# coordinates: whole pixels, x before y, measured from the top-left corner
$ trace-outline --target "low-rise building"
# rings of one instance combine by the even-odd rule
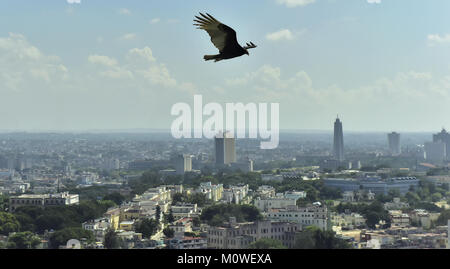
[[[265,199],[274,197],[276,193],[275,188],[271,186],[263,185],[264,186],[259,186],[256,192],[256,195],[260,197],[261,199]]]
[[[178,203],[175,205],[173,205],[171,206],[172,214],[173,215],[175,219],[184,218],[189,218],[194,217],[199,215],[199,211],[197,205],[198,204]]]
[[[174,230],[175,234],[174,236],[177,238],[183,237],[185,233],[189,233],[192,232],[192,219],[190,218],[184,218],[177,220],[168,226],[170,229]]]
[[[214,227],[212,226],[208,228],[207,236],[208,248],[217,249],[243,249],[248,247],[251,243],[263,238],[275,239],[280,241],[287,247],[293,247],[296,233],[302,230],[301,224],[285,222],[261,221],[241,223],[236,223],[234,218],[231,218],[230,222],[222,227]]]
[[[223,184],[219,184],[215,185],[210,182],[203,182],[205,183],[201,183],[199,187],[196,190],[197,193],[201,193],[205,194],[207,199],[214,200],[212,201],[216,202],[222,199],[223,195]]]
[[[120,222],[119,227],[120,230],[127,231],[134,231],[135,223],[134,219],[129,221],[124,221]]]
[[[406,227],[410,226],[410,218],[408,214],[402,213],[402,211],[398,210],[391,210],[390,209],[389,214],[391,221],[391,226],[394,227]]]
[[[272,221],[287,222],[291,222],[300,224],[304,227],[309,226],[315,226],[323,230],[328,230],[328,211],[326,206],[315,206],[300,208],[296,206],[291,205],[284,208],[273,208],[262,214],[268,219]]]
[[[365,226],[366,222],[365,218],[361,215],[357,213],[350,213],[348,214],[344,213],[340,214],[335,213],[331,214],[331,221],[334,227],[335,226],[340,227],[341,230],[352,230],[359,227]]]
[[[228,203],[240,204],[248,194],[249,190],[249,185],[247,184],[241,184],[243,185],[234,186],[230,186],[230,188],[224,190],[223,193],[223,200]]]
[[[101,219],[97,219],[85,222],[82,225],[83,229],[90,231],[94,234],[94,238],[95,237],[97,242],[103,242],[108,229],[111,227],[111,223],[110,223],[108,218],[99,218]]]
[[[295,199],[280,197],[275,197],[273,198],[268,198],[264,199],[258,198],[254,201],[254,205],[262,212],[266,212],[271,209],[276,208],[285,208],[289,206],[294,206],[296,205],[296,201]]]
[[[25,206],[36,206],[41,207],[61,205],[74,205],[79,203],[79,194],[70,194],[67,192],[62,193],[54,194],[27,194],[16,196],[10,198],[10,206],[11,212],[14,212],[17,208]]]
[[[394,197],[393,202],[387,202],[384,204],[384,208],[387,210],[399,210],[407,208],[409,208],[409,204],[405,202],[401,202],[400,198],[395,198]]]
[[[207,239],[202,237],[184,237],[180,238],[176,238],[169,240],[168,241],[168,245],[167,243],[169,249],[207,249],[208,245],[207,243]]]
[[[112,208],[108,209],[106,213],[105,212],[104,217],[108,219],[108,221],[111,225],[111,228],[114,230],[118,230],[120,221],[121,212],[120,208],[116,207],[117,208]]]

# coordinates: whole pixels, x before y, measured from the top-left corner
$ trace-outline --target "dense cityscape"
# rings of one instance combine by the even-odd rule
[[[435,133],[365,133],[345,132],[345,122],[338,118],[334,124],[334,132],[281,132],[279,148],[272,150],[261,150],[257,139],[236,139],[227,133],[214,139],[173,139],[169,133],[160,132],[144,133],[0,133],[0,248],[61,249],[65,248],[106,249],[268,249],[448,249],[450,209],[450,134],[445,129]]]

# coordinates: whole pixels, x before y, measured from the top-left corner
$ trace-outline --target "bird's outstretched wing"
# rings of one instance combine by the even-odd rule
[[[206,31],[210,36],[212,42],[219,51],[222,52],[233,47],[239,46],[237,41],[236,32],[231,28],[215,19],[214,17],[207,13],[205,14],[200,13],[201,17],[195,16],[194,22],[196,22],[195,26],[198,26],[198,28]]]

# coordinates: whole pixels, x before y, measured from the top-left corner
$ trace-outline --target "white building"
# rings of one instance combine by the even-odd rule
[[[353,202],[355,200],[355,196],[353,191],[346,191],[341,195],[343,196],[343,200],[347,202]]]
[[[204,182],[206,183],[201,183],[199,187],[196,190],[197,193],[201,193],[205,194],[207,199],[210,199],[216,202],[222,199],[223,193],[223,184],[220,184],[214,185],[210,182]]]
[[[352,230],[356,228],[361,226],[365,226],[366,222],[365,218],[361,215],[357,213],[353,213],[347,214],[343,213],[341,214],[333,213],[331,216],[331,221],[333,225],[339,227],[347,229]]]
[[[295,240],[295,236],[297,232],[301,231],[301,225],[297,223],[278,222],[266,221],[261,221],[242,223],[236,223],[235,220],[230,220],[229,224],[222,227],[209,227],[207,232],[208,248],[219,249],[243,249],[248,248],[248,245],[255,241],[264,238],[279,240],[287,247],[293,247]]]
[[[409,203],[403,202],[401,202],[400,198],[395,198],[394,197],[393,202],[388,202],[384,204],[384,208],[387,210],[400,210],[404,208],[409,208]]]
[[[284,193],[284,197],[288,199],[293,199],[297,201],[298,199],[302,199],[307,197],[307,193],[304,191],[297,191],[293,190],[295,191],[288,191]]]
[[[183,237],[181,238],[175,238],[169,241],[169,249],[205,249],[208,247],[207,240],[206,238],[198,237]]]
[[[392,210],[388,212],[391,220],[391,227],[409,227],[410,225],[410,218],[408,214],[402,213],[402,211],[398,210]]]
[[[282,197],[276,197],[272,198],[269,198],[265,199],[257,198],[254,202],[255,207],[256,207],[262,212],[266,212],[271,209],[276,208],[285,208],[289,206],[296,206],[296,200]]]
[[[289,222],[297,223],[302,225],[302,227],[311,226],[315,226],[323,230],[328,230],[328,214],[327,207],[323,206],[314,206],[302,208],[295,206],[289,206],[285,208],[277,208],[269,209],[268,212],[262,213],[267,219],[272,221]]]
[[[223,196],[222,198],[225,202],[229,203],[240,204],[243,200],[248,194],[249,190],[249,186],[247,183],[246,185],[232,186],[231,185],[229,189],[225,189],[223,192]]]
[[[262,198],[260,199],[265,199],[274,197],[276,193],[275,188],[271,186],[263,185],[264,186],[259,186],[257,190],[257,195]]]
[[[173,216],[177,219],[178,218],[194,217],[199,215],[199,211],[197,205],[198,204],[177,204],[171,206]]]
[[[182,218],[178,220],[168,226],[170,229],[174,230],[174,236],[177,238],[184,237],[184,234],[190,232],[192,232],[192,219],[190,218]]]
[[[18,196],[12,197],[10,199],[10,207],[12,213],[18,208],[24,206],[37,206],[42,207],[60,205],[73,205],[79,203],[79,194],[70,194],[67,192],[62,193],[54,194],[42,194],[38,195],[34,194],[26,194]]]
[[[97,242],[103,242],[108,229],[112,227],[110,222],[108,218],[99,218],[101,219],[90,220],[92,221],[84,222],[82,225],[83,229],[90,231],[94,234],[95,237]]]

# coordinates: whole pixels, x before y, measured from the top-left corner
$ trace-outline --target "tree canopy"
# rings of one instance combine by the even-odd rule
[[[348,249],[352,248],[350,244],[344,240],[336,237],[333,231],[323,231],[316,227],[312,226],[307,228],[303,231],[298,233],[295,240],[294,248],[297,249]]]
[[[204,208],[200,217],[202,221],[206,221],[209,225],[214,226],[219,226],[223,224],[223,222],[228,221],[230,217],[235,217],[238,222],[252,221],[261,220],[262,216],[257,208],[251,205],[246,205],[224,204],[219,204]]]
[[[273,239],[267,238],[262,238],[252,243],[247,247],[250,249],[286,249],[288,248],[284,246],[281,241]]]

